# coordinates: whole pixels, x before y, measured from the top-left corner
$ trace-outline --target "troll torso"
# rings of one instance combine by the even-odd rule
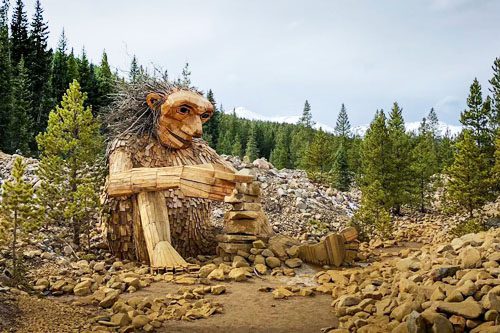
[[[168,210],[171,230],[172,244],[182,256],[192,256],[205,253],[213,253],[215,244],[213,227],[208,223],[210,219],[210,200],[199,198],[185,197],[179,189],[162,190]],[[161,145],[157,139],[151,136],[139,136],[129,134],[112,142],[110,148],[110,154],[116,151],[123,151],[129,156],[134,168],[148,168],[193,165],[212,163],[222,165],[229,169],[233,168],[221,158],[207,143],[200,139],[194,139],[189,147],[181,149],[174,149]],[[141,253],[140,247],[134,246],[134,240],[141,242],[141,230],[134,228],[133,218],[137,208],[137,199],[133,196],[125,198],[107,198],[110,211],[110,219],[107,230],[108,239],[113,252],[123,258],[136,259],[147,261],[147,253]]]

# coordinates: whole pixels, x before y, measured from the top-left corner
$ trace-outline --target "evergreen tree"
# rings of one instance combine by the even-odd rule
[[[43,10],[41,6],[40,0],[36,0],[35,5],[35,12],[31,24],[31,28],[29,38],[31,42],[32,51],[26,59],[26,64],[30,77],[31,83],[32,111],[31,116],[34,122],[34,132],[37,133],[45,130],[50,108],[50,98],[49,94],[50,90],[49,81],[52,56],[52,50],[48,48],[47,41],[49,34],[48,27],[43,17]],[[36,150],[36,142],[32,142],[32,150]]]
[[[259,157],[259,153],[257,145],[256,136],[256,131],[255,124],[252,124],[249,131],[248,136],[245,153],[245,158],[246,156],[249,160],[251,162],[258,158]]]
[[[203,128],[204,138],[209,144],[213,148],[217,147],[219,134],[220,111],[218,110],[214,96],[212,90],[210,89],[207,94],[207,98],[212,104],[214,108],[214,112],[210,120],[204,124]]]
[[[131,63],[129,73],[129,81],[132,83],[136,83],[140,75],[140,71],[137,59],[135,55],[134,55],[132,60]]]
[[[492,143],[488,126],[488,122],[491,111],[491,101],[488,99],[483,105],[481,87],[477,79],[474,80],[470,88],[470,93],[467,100],[468,109],[463,111],[460,116],[460,121],[465,128],[470,130],[473,137],[481,151],[485,152]]]
[[[98,80],[96,66],[92,63],[90,63],[89,68],[89,79],[85,92],[88,94],[88,98],[86,102],[89,106],[96,106],[99,102],[99,82]],[[96,113],[93,107],[92,110],[95,117]]]
[[[496,141],[495,148],[496,146],[495,153],[495,164],[492,171],[492,182],[493,186],[495,186],[497,191],[499,191],[500,189],[500,137],[500,131],[497,131]]]
[[[334,162],[333,166],[334,180],[334,185],[338,190],[343,191],[348,191],[350,188],[352,180],[352,176],[348,164],[348,157],[347,150],[345,144],[341,141],[336,153]]]
[[[71,51],[67,59],[68,65],[68,78],[70,82],[74,80],[79,80],[79,72],[78,63],[76,58],[74,54],[74,50],[72,48]]]
[[[67,48],[67,41],[66,36],[64,30],[63,30],[58,43],[58,46],[53,56],[52,61],[52,65],[50,83],[52,91],[51,97],[52,99],[52,106],[62,97],[65,92],[70,82],[69,79],[68,61]]]
[[[186,62],[186,63],[182,71],[181,77],[178,82],[181,87],[183,87],[187,88],[191,87],[191,72],[189,69],[189,63]]]
[[[454,140],[449,129],[447,129],[444,135],[438,142],[437,150],[437,154],[439,170],[443,170],[448,167],[453,163],[453,148]]]
[[[22,58],[28,58],[31,52],[31,47],[29,38],[28,33],[28,22],[27,15],[25,10],[24,5],[22,0],[17,0],[13,12],[11,27],[11,58],[14,68]]]
[[[350,137],[352,133],[351,132],[351,127],[346,110],[344,104],[342,104],[341,109],[338,116],[335,128],[335,134],[340,137],[344,139],[346,139]]]
[[[12,108],[12,113],[7,126],[7,137],[9,149],[6,151],[11,153],[18,152],[24,154],[28,154],[30,151],[30,145],[34,136],[33,129],[33,121],[30,114],[31,110],[32,97],[30,87],[30,79],[26,68],[24,64],[24,58],[21,58],[17,67],[17,75],[13,81],[13,96],[15,96],[15,101]]]
[[[412,173],[415,177],[416,186],[415,190],[416,198],[420,211],[425,213],[426,206],[429,204],[433,190],[431,183],[431,177],[438,172],[438,168],[437,153],[435,147],[433,135],[433,130],[431,126],[427,124],[426,118],[423,118],[419,130],[416,145],[412,151]]]
[[[393,210],[396,214],[400,213],[401,205],[411,202],[411,194],[413,190],[413,176],[411,172],[411,154],[409,137],[406,132],[404,120],[402,114],[402,110],[396,102],[395,102],[391,111],[387,126],[390,144],[388,160],[388,169],[389,167],[387,192]]]
[[[326,133],[320,128],[315,134],[313,139],[311,143],[308,148],[306,155],[307,157],[306,170],[311,177],[319,181],[324,181],[327,172],[331,170],[332,157],[331,150],[331,141]]]
[[[111,95],[114,90],[114,78],[109,65],[107,55],[104,50],[102,57],[97,77],[98,83],[98,89],[99,93],[97,103],[93,108],[94,114],[98,114],[101,109],[109,105],[111,101]]]
[[[241,157],[243,153],[243,151],[241,141],[239,134],[237,134],[234,141],[232,146],[231,155],[234,156]]]
[[[313,120],[312,119],[311,107],[308,101],[309,100],[306,100],[304,106],[302,115],[299,120],[298,124],[308,128],[312,128],[314,125],[315,124]]]
[[[391,149],[391,145],[392,141],[389,140],[389,136],[385,114],[383,110],[377,111],[374,120],[371,122],[361,146],[361,167],[360,186],[365,196],[370,196],[370,186],[377,183],[381,190],[384,195],[377,199],[378,204],[383,206],[387,209],[391,208],[391,203],[388,198],[389,178],[389,169]],[[369,198],[365,200],[373,200]]]
[[[90,64],[86,54],[85,48],[83,48],[81,55],[79,59],[77,59],[78,78],[79,84],[80,82],[82,92],[87,93],[88,97],[86,101],[85,106],[92,106],[90,98],[92,87],[92,83],[94,79],[91,72],[90,68]]]
[[[0,9],[0,149],[5,151],[8,149],[7,142],[7,128],[8,122],[12,113],[12,65],[10,53],[10,47],[8,23],[7,12],[8,14],[8,0],[4,0]]]
[[[429,113],[426,119],[427,127],[428,125],[429,130],[434,138],[438,138],[440,137],[439,128],[439,121],[437,115],[437,114],[434,109],[435,108],[431,108]]]
[[[103,151],[103,139],[100,133],[99,123],[95,120],[89,107],[84,107],[86,95],[80,91],[80,84],[75,80],[70,86],[59,105],[50,113],[47,131],[39,135],[37,139],[42,156],[39,175],[41,182],[41,187],[39,194],[44,206],[48,207],[47,222],[58,222],[56,219],[61,217],[71,225],[73,230],[73,241],[76,245],[80,245],[80,234],[87,221],[82,220],[82,216],[91,216],[77,211],[78,207],[88,209],[88,205],[78,202],[91,186],[96,194],[100,185],[98,174],[93,172]]]
[[[272,151],[272,157],[269,161],[278,169],[288,168],[290,166],[289,159],[289,155],[290,155],[289,151],[287,130],[284,126],[280,126],[277,132],[275,148]]]
[[[489,121],[491,130],[494,133],[500,131],[500,58],[496,58],[492,67],[493,71],[493,77],[489,82],[491,86],[490,90],[492,94],[492,108]]]
[[[38,208],[38,202],[34,195],[33,189],[32,185],[24,180],[24,176],[26,168],[21,157],[17,157],[14,162],[11,174],[11,180],[5,182],[2,186],[2,199],[0,207],[0,214],[12,228],[12,241],[11,246],[12,264],[15,281],[19,282],[22,273],[19,267],[19,261],[22,257],[18,259],[17,252],[17,239],[18,233],[22,230],[30,231],[38,226],[38,217],[40,212]]]
[[[367,238],[373,234],[377,234],[385,238],[389,236],[392,228],[391,217],[385,203],[386,201],[386,195],[381,183],[377,180],[367,186],[362,188],[362,193],[360,209],[355,214],[353,218],[353,224],[360,232],[362,238]]]
[[[473,217],[473,210],[480,207],[489,200],[490,181],[488,173],[488,165],[474,137],[472,130],[465,128],[456,144],[456,151],[453,164],[448,168],[447,172],[450,178],[447,187],[447,193],[449,198],[457,211],[463,208],[468,212],[469,217]]]

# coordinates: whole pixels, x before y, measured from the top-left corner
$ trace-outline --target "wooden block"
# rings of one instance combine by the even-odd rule
[[[350,242],[357,239],[358,238],[358,234],[357,230],[353,227],[349,227],[344,229],[339,233],[344,237],[344,238],[346,242]]]
[[[338,267],[341,265],[344,260],[346,252],[344,245],[344,236],[336,234],[328,235],[324,241],[327,250],[328,256],[333,264]]]
[[[262,207],[260,203],[248,203],[244,202],[246,203],[237,203],[233,204],[233,206],[232,210],[236,210],[241,211],[243,210],[248,211],[259,211],[263,208]]]
[[[354,261],[357,257],[358,251],[352,250],[346,250],[346,253],[344,261],[349,263]]]
[[[225,213],[225,219],[233,220],[250,219],[257,219],[260,215],[258,212],[254,211],[230,211]]]
[[[238,251],[242,251],[249,252],[252,247],[251,243],[244,244],[246,243],[219,243],[218,246],[220,248],[227,253],[234,254],[238,252]]]
[[[257,238],[257,237],[252,235],[224,234],[220,234],[216,236],[216,240],[219,242],[232,243],[245,243],[252,242],[258,239]]]
[[[259,227],[255,220],[227,220],[224,226],[224,232],[228,234],[239,234],[254,235],[258,235],[259,233]]]
[[[240,203],[244,202],[251,203],[255,203],[259,202],[259,198],[258,197],[244,194],[237,193],[233,193],[233,194],[226,196],[225,200],[224,201],[228,203]]]

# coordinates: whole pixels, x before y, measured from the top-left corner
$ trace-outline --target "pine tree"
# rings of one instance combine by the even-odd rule
[[[231,155],[234,156],[241,157],[243,153],[243,151],[241,141],[239,134],[237,134],[234,141],[232,146]]]
[[[500,131],[497,131],[496,141],[495,148],[495,164],[492,171],[492,183],[494,187],[496,187],[497,192],[500,191],[500,139]]]
[[[492,108],[489,121],[490,122],[490,126],[492,133],[500,131],[500,58],[496,58],[492,67],[493,73],[493,77],[489,82],[491,86],[490,90],[492,94]]]
[[[387,126],[390,144],[390,148],[388,158],[388,169],[389,167],[387,193],[393,210],[396,214],[400,213],[401,206],[410,202],[413,189],[413,176],[411,172],[411,154],[409,137],[406,132],[404,120],[402,114],[402,110],[396,102],[395,102],[391,111]]]
[[[416,184],[415,191],[415,197],[421,212],[425,212],[426,208],[430,201],[430,197],[433,192],[431,185],[431,177],[439,171],[438,167],[437,154],[433,134],[433,130],[431,126],[427,124],[426,118],[423,119],[420,126],[416,144],[412,151],[412,173],[415,177]]]
[[[49,95],[50,89],[49,83],[51,62],[52,58],[52,50],[48,48],[47,41],[49,35],[48,26],[43,17],[43,10],[41,6],[40,0],[36,0],[35,5],[35,12],[31,23],[31,27],[29,37],[31,43],[32,51],[26,59],[26,64],[30,77],[31,83],[32,111],[31,116],[34,121],[34,133],[45,131],[51,104]],[[31,147],[34,151],[36,148],[36,142],[33,141]]]
[[[12,113],[12,65],[10,53],[10,45],[8,23],[7,12],[8,14],[8,1],[4,0],[0,9],[0,149],[5,151],[8,149],[7,142],[7,125]]]
[[[476,78],[474,80],[470,88],[470,93],[467,100],[468,109],[463,111],[460,116],[460,121],[465,128],[470,130],[473,137],[481,151],[485,152],[492,143],[488,126],[489,117],[491,112],[491,102],[488,98],[484,104],[482,97],[481,86]]]
[[[277,133],[276,138],[276,143],[274,148],[272,151],[272,157],[269,161],[278,169],[288,168],[290,166],[289,157],[290,153],[289,151],[287,130],[284,126],[280,126]]]
[[[182,71],[181,77],[178,81],[179,85],[182,87],[188,88],[191,87],[191,72],[189,69],[189,63],[186,62],[186,63]]]
[[[301,125],[302,125],[307,128],[312,128],[314,125],[315,124],[313,120],[312,119],[311,107],[308,101],[309,100],[306,100],[304,106],[302,115],[299,120],[298,124]]]
[[[453,163],[453,148],[454,140],[449,129],[447,129],[444,135],[439,139],[437,147],[437,154],[439,170],[443,170],[448,167]]]
[[[68,65],[68,78],[71,82],[74,80],[79,80],[79,73],[78,62],[74,54],[74,50],[72,48],[71,51],[67,59]]]
[[[132,60],[131,63],[129,73],[129,81],[132,83],[136,83],[139,77],[140,73],[140,71],[137,59],[135,55],[134,55]]]
[[[440,137],[439,128],[439,122],[436,111],[432,108],[431,108],[428,115],[426,119],[427,127],[428,125],[429,130],[434,138],[438,138]]]
[[[23,0],[17,0],[13,12],[11,27],[11,58],[14,68],[22,58],[28,58],[31,52],[31,48],[30,41],[28,35],[28,21],[26,12],[24,8]]]
[[[344,104],[342,104],[341,109],[338,116],[335,128],[335,134],[340,137],[345,139],[349,138],[352,134],[351,131],[351,127],[346,110]]]
[[[257,146],[256,135],[256,131],[255,124],[252,124],[249,131],[248,136],[245,153],[245,158],[246,156],[249,160],[251,162],[258,158],[259,156],[259,151]]]
[[[459,139],[456,144],[456,151],[453,164],[448,168],[447,172],[450,178],[447,187],[447,193],[449,198],[457,211],[463,208],[469,215],[472,219],[474,209],[481,207],[490,197],[490,181],[488,173],[488,164],[475,139],[472,130],[464,128]]]
[[[52,92],[51,95],[52,101],[51,105],[55,105],[57,101],[61,99],[67,88],[70,82],[69,77],[68,67],[67,42],[66,36],[64,30],[63,30],[58,43],[58,46],[53,56],[52,61],[52,65],[50,83]]]
[[[19,268],[19,259],[17,253],[17,240],[18,234],[21,230],[30,231],[34,229],[38,226],[40,211],[38,207],[38,200],[34,197],[34,193],[32,185],[24,180],[24,176],[26,168],[21,157],[17,157],[14,162],[11,174],[11,180],[5,182],[2,186],[2,199],[0,207],[0,214],[12,228],[12,241],[11,246],[12,264],[15,281],[20,281],[22,272]]]
[[[385,203],[386,201],[386,195],[380,182],[377,180],[367,186],[362,188],[362,193],[360,209],[355,214],[352,221],[355,227],[360,231],[362,238],[369,238],[372,234],[377,234],[385,238],[390,235],[392,228],[391,217]]]
[[[109,65],[107,55],[104,50],[102,57],[97,77],[98,83],[98,89],[99,93],[97,103],[93,108],[94,114],[98,114],[101,109],[109,105],[111,101],[111,95],[114,90],[115,81]]]
[[[80,235],[86,222],[82,218],[75,207],[82,207],[78,201],[89,186],[93,186],[96,193],[100,184],[99,177],[94,171],[103,150],[103,139],[100,133],[100,124],[94,119],[90,107],[84,107],[86,95],[80,91],[80,84],[75,80],[70,86],[59,105],[50,113],[47,131],[39,135],[37,139],[42,156],[39,175],[41,182],[41,188],[39,194],[44,206],[48,207],[47,222],[58,222],[56,219],[61,217],[73,227],[73,241],[76,245],[80,245]]]
[[[341,141],[336,153],[335,156],[333,167],[334,181],[334,185],[338,190],[343,191],[348,191],[350,188],[352,180],[352,176],[348,164],[348,157],[347,150],[345,144]]]
[[[315,134],[313,139],[311,143],[308,147],[306,155],[307,157],[306,170],[311,177],[319,181],[325,181],[326,173],[330,171],[332,166],[331,141],[327,134],[320,128]]]
[[[388,198],[389,194],[389,167],[392,141],[389,140],[389,136],[385,114],[383,110],[377,111],[367,131],[364,139],[361,145],[361,167],[360,186],[365,196],[370,196],[370,187],[376,182],[384,195],[376,200],[381,205],[388,209],[392,206]],[[369,197],[365,200],[371,200]]]
[[[217,147],[218,143],[219,132],[220,112],[217,107],[215,99],[211,88],[207,93],[207,98],[212,104],[214,108],[214,112],[211,119],[203,125],[203,134],[205,141],[207,141],[212,148]]]
[[[34,136],[33,127],[33,121],[31,117],[31,113],[32,97],[30,87],[30,79],[22,57],[17,66],[17,75],[13,81],[13,94],[16,98],[12,108],[12,113],[7,126],[8,149],[7,152],[19,152],[23,154],[29,154],[31,142]]]

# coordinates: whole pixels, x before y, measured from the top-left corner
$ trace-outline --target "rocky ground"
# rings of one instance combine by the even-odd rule
[[[151,274],[148,268],[135,263],[115,260],[104,248],[97,232],[91,235],[91,251],[78,251],[64,240],[63,229],[42,230],[39,236],[26,238],[19,245],[28,270],[27,277],[30,288],[9,286],[9,271],[0,272],[0,332],[330,332],[334,333],[355,332],[500,332],[500,228],[494,228],[500,214],[500,201],[487,205],[481,212],[493,228],[485,232],[453,238],[450,231],[463,217],[432,214],[415,214],[399,217],[395,220],[393,238],[389,240],[374,239],[360,244],[360,251],[353,265],[338,268],[310,266],[297,258],[297,246],[300,242],[320,239],[323,234],[343,228],[356,208],[359,196],[357,192],[341,193],[313,183],[301,171],[275,170],[264,160],[256,160],[254,169],[263,188],[263,203],[272,224],[279,235],[268,242],[256,241],[249,253],[240,251],[234,258],[200,256],[189,260],[202,266],[199,271],[180,274]],[[7,168],[11,157],[0,156],[0,177]],[[0,250],[0,269],[10,258],[8,249]],[[214,210],[214,223],[219,223],[225,207],[221,205]],[[237,168],[247,166],[240,161],[229,158]],[[32,169],[36,168],[36,160],[32,160]]]

